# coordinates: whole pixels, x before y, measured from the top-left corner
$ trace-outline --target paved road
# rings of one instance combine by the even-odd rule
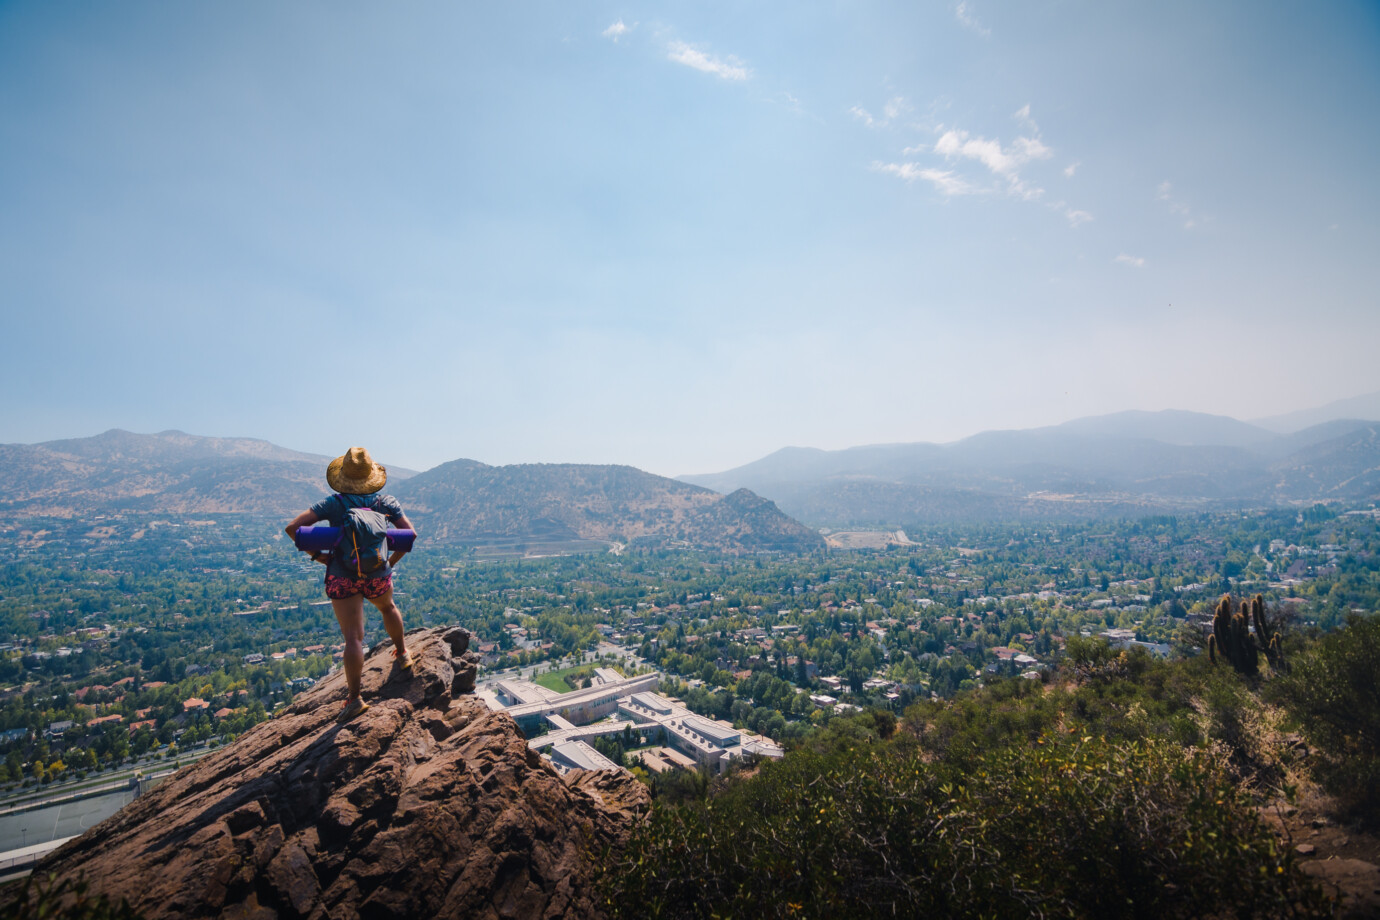
[[[55,839],[78,835],[108,817],[133,800],[134,792],[126,790],[105,795],[51,806],[17,814],[0,817],[0,851],[6,851]]]
[[[34,805],[72,795],[81,795],[93,786],[127,784],[136,771],[146,776],[174,769],[171,763],[161,758],[149,757],[107,773],[95,774],[84,779],[42,787],[35,787],[19,789],[4,797],[0,797],[0,816],[16,809],[31,810]],[[211,749],[205,745],[183,751],[176,760],[179,765],[186,766],[211,753]]]

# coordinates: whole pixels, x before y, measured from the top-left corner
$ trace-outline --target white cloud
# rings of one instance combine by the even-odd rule
[[[999,141],[978,137],[970,137],[967,131],[951,129],[943,134],[934,147],[934,151],[946,157],[962,157],[979,161],[994,173],[1004,176],[1014,175],[1020,166],[1033,159],[1047,159],[1053,152],[1037,138],[1018,137],[1010,149],[1004,150]]]
[[[668,47],[668,58],[673,61],[716,76],[722,79],[736,81],[748,80],[752,72],[735,57],[720,58],[703,52],[684,42],[674,40]]]
[[[1007,172],[1013,165],[1002,151],[999,143],[981,138],[969,139],[966,131],[949,130],[943,134],[934,146],[934,151],[946,157],[962,156],[980,161],[994,172]]]
[[[1055,200],[1057,201],[1046,202],[1045,205],[1068,220],[1070,228],[1076,229],[1083,224],[1094,220],[1094,216],[1086,211],[1072,207],[1065,200]]]
[[[1198,219],[1187,205],[1173,196],[1171,183],[1166,180],[1161,183],[1157,190],[1156,197],[1167,205],[1171,212],[1183,220],[1184,229],[1192,229],[1198,224]]]
[[[1081,164],[1080,162],[1073,162],[1063,169],[1063,175],[1068,178],[1072,178]]]
[[[1007,188],[1009,194],[1026,201],[1036,201],[1043,197],[1045,190],[1039,187],[1029,185],[1015,175],[1008,177]]]
[[[940,137],[931,145],[921,143],[903,147],[902,156],[919,160],[894,163],[875,161],[872,170],[895,176],[909,183],[920,178],[930,183],[944,196],[997,194],[1028,202],[1038,202],[1064,217],[1074,229],[1094,219],[1092,213],[1072,207],[1064,201],[1047,201],[1045,188],[1023,175],[1023,168],[1032,162],[1050,159],[1055,153],[1039,136],[1038,127],[1031,115],[1031,106],[1026,104],[1012,114],[1022,125],[1023,133],[1005,147],[1000,140],[972,135],[966,130],[938,125],[934,130]],[[964,169],[952,165],[966,159],[981,164],[993,178],[983,179],[964,175]],[[855,106],[849,111],[869,126],[886,125],[861,107]],[[903,97],[896,97],[887,104],[887,119],[895,117],[907,107]],[[925,154],[940,156],[950,164],[950,168],[933,168],[924,163]],[[1065,175],[1071,175],[1078,163],[1064,169]]]
[[[854,105],[849,109],[850,113],[863,122],[866,126],[871,127],[875,125],[875,120],[871,114],[860,106]]]
[[[851,106],[849,112],[869,127],[886,127],[903,115],[911,111],[912,107],[908,101],[902,96],[895,96],[887,101],[883,106],[882,115],[879,119],[866,109],[858,105]]]
[[[947,196],[978,193],[979,189],[949,171],[944,171],[933,169],[922,169],[919,173],[920,177],[932,183],[938,191]]]
[[[896,176],[909,183],[919,178],[931,182],[940,193],[949,196],[978,193],[982,190],[972,185],[953,172],[921,167],[915,163],[888,163],[874,162],[872,168],[876,171]]]
[[[1147,261],[1142,257],[1131,256],[1125,253],[1121,253],[1115,258],[1114,262],[1137,268],[1143,268]]]
[[[768,102],[781,104],[788,110],[796,114],[807,114],[800,99],[796,97],[788,91],[781,90],[774,95],[766,98]]]
[[[1037,138],[1022,137],[1017,137],[1013,144],[1013,149],[1022,162],[1037,159],[1047,159],[1052,155],[1052,151]]]
[[[605,37],[610,39],[616,42],[630,31],[630,27],[625,24],[620,18],[601,33]]]
[[[1031,116],[1031,108],[1029,102],[1020,109],[1013,113],[1013,117],[1027,130],[1034,134],[1038,134],[1039,130],[1038,126]]]
[[[885,163],[874,161],[872,165],[872,170],[894,175],[908,182],[920,177],[921,167],[912,162],[902,163]]]
[[[984,26],[973,16],[969,6],[968,0],[960,0],[955,9],[956,18],[965,27],[984,37],[990,36],[990,29]]]

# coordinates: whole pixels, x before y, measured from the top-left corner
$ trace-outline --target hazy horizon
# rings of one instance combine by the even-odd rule
[[[798,449],[832,451],[929,443],[939,446],[953,445],[980,434],[1012,430],[1027,430],[1039,427],[1054,427],[1091,418],[1113,417],[1145,410],[1122,410],[1097,416],[1086,416],[1054,422],[1051,426],[1015,426],[1005,429],[981,429],[944,441],[913,440],[909,441],[883,441],[843,445],[838,447],[822,447],[810,444],[784,443],[763,453],[715,470],[682,470],[678,472],[645,470],[669,478],[692,477],[724,472],[744,466],[783,450]],[[386,441],[375,446],[386,449],[374,458],[395,467],[419,473],[455,460],[471,460],[494,466],[529,463],[544,464],[595,463],[558,457],[508,461],[504,463],[491,462],[482,457],[458,456],[448,457],[426,466],[416,466],[399,460],[397,456],[386,451],[389,445]],[[200,432],[173,428],[160,431],[130,432],[137,435],[153,436],[173,432],[199,437],[233,439],[271,440],[252,433],[229,434]],[[331,452],[314,451],[289,443],[272,442],[275,446],[304,453],[314,453],[324,457],[331,457]],[[108,428],[101,431],[50,439],[55,441],[98,436],[119,428]],[[1235,419],[1231,416],[1213,415],[1258,427],[1260,422],[1269,421],[1270,417],[1255,419]],[[1351,414],[1336,417],[1343,418],[1369,419],[1374,413],[1360,415]],[[1352,398],[1372,398],[1380,403],[1380,391]],[[604,463],[637,466],[623,460],[600,461]],[[1150,412],[1192,412],[1188,410],[1167,409]],[[1334,401],[1345,403],[1352,399]],[[1313,410],[1326,407],[1308,407]],[[1313,427],[1311,423],[1300,427]],[[1265,431],[1275,430],[1264,426]]]
[[[1373,4],[1159,4],[1142,9],[964,0],[911,7],[699,4],[385,8],[297,5],[65,7],[26,1],[0,5],[0,255],[11,327],[0,343],[1,441],[29,443],[123,430],[253,438],[332,457],[354,443],[418,471],[446,461],[624,463],[669,476],[733,469],[789,444],[834,449],[877,443],[951,442],[985,430],[1035,427],[1128,410],[1184,409],[1250,421],[1379,391],[1380,183],[1372,164],[1380,128],[1380,9]]]

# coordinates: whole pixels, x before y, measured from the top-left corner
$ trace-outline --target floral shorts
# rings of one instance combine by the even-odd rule
[[[381,577],[360,579],[343,576],[327,575],[325,579],[325,589],[327,596],[332,599],[344,599],[357,595],[370,599],[378,598],[393,591],[391,571],[389,574]]]

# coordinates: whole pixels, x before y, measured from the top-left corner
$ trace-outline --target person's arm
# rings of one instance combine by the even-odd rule
[[[299,514],[286,526],[285,531],[291,539],[295,540],[297,532],[301,527],[313,525],[321,519],[310,509]],[[324,564],[329,562],[329,554],[323,554],[319,552],[311,552],[311,558],[315,561]]]
[[[400,529],[410,529],[415,531],[415,529],[404,513],[400,513],[389,522],[394,524]],[[391,554],[388,560],[390,567],[396,565],[399,560],[406,554],[404,550],[394,550]]]

